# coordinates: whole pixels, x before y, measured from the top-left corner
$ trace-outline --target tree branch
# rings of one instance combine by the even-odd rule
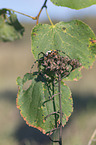
[[[47,0],[45,0],[45,1],[38,14],[35,18],[37,19],[36,25],[37,23],[38,25],[39,18],[41,13],[43,9],[43,8],[47,8],[46,4],[47,2]]]

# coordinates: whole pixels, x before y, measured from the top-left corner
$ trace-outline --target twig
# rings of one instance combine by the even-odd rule
[[[60,112],[53,112],[49,114],[44,118],[46,120],[49,116],[54,115],[56,114],[58,117],[59,119],[59,114],[58,113]]]
[[[58,128],[55,128],[45,133],[49,135],[56,130],[57,130],[61,127],[56,127]]]
[[[36,20],[36,17],[33,17],[23,13],[12,9],[7,9],[7,10],[15,12],[28,17],[33,18],[31,19]]]
[[[55,142],[59,142],[59,140],[53,140],[50,136],[49,134],[49,138],[51,141],[57,143]]]
[[[94,138],[96,134],[96,129],[95,129],[88,143],[88,145],[91,145],[92,141],[94,141]]]
[[[59,145],[62,145],[62,111],[61,98],[61,75],[59,74],[58,88],[59,95],[59,99],[60,113],[60,125],[59,138]]]
[[[42,105],[43,105],[51,100],[53,100],[53,97],[59,94],[58,92],[57,94],[51,95],[53,96],[48,99],[49,100],[44,101]]]
[[[45,1],[38,14],[35,18],[37,19],[36,25],[37,23],[38,25],[39,17],[40,15],[43,9],[43,8],[47,8],[46,4],[47,2],[47,0],[45,0]]]
[[[45,1],[38,14],[36,17],[33,17],[23,13],[12,9],[7,9],[7,10],[15,12],[28,17],[34,20],[37,20],[36,24],[38,24],[39,18],[41,13],[43,9],[43,8],[47,8],[46,4],[47,2],[47,0],[45,0]]]

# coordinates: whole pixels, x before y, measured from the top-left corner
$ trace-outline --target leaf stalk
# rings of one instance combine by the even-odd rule
[[[48,14],[47,10],[46,8],[46,13],[49,20],[52,26],[54,25]]]
[[[37,19],[36,25],[37,23],[38,25],[39,18],[41,13],[43,9],[43,8],[47,8],[46,4],[47,2],[47,0],[45,0],[45,1],[38,14],[35,18]]]
[[[12,11],[17,13],[28,17],[34,20],[37,18],[35,17],[33,17],[29,15],[23,13],[12,9],[8,9],[6,10]]]
[[[47,2],[47,0],[45,0],[45,1],[38,14],[36,17],[31,16],[18,11],[11,9],[7,9],[7,10],[15,12],[28,17],[34,20],[37,20],[36,24],[38,24],[39,18],[41,13],[43,9],[43,8],[47,8],[46,4]]]

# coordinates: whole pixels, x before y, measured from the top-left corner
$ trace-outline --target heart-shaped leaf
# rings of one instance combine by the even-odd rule
[[[22,80],[19,76],[17,79],[17,83],[19,87],[17,99],[17,106],[20,110],[21,115],[24,119],[28,125],[36,128],[43,132],[43,133],[50,132],[50,130],[54,129],[55,127],[55,116],[54,111],[58,111],[60,109],[59,104],[58,94],[58,90],[56,88],[55,93],[58,95],[55,95],[54,99],[54,104],[51,98],[49,101],[50,96],[51,97],[47,87],[45,83],[41,81],[37,81],[36,79],[37,77],[30,73],[27,73]],[[62,102],[63,120],[63,126],[65,125],[68,120],[68,119],[71,114],[73,110],[73,101],[72,101],[70,89],[63,83],[62,82],[61,89]],[[27,88],[29,89],[24,90],[24,84],[29,80],[31,81],[31,85]],[[55,106],[56,110],[54,110],[54,105],[55,102]],[[58,121],[59,123],[59,120]]]
[[[53,4],[54,4],[58,6],[62,6],[67,7],[74,9],[80,9],[88,7],[92,5],[96,4],[96,0],[90,0],[92,1],[88,0],[51,0]]]
[[[32,31],[32,51],[36,60],[38,57],[38,53],[43,52],[46,54],[47,51],[52,50],[59,50],[65,52],[70,58],[74,59],[78,59],[79,61],[82,65],[82,67],[88,68],[92,65],[95,60],[95,54],[92,52],[91,45],[92,44],[91,39],[95,40],[95,35],[88,25],[87,25],[81,21],[77,20],[74,20],[70,22],[60,22],[55,25],[41,24],[40,24],[34,27]],[[78,72],[77,70],[72,73],[70,78],[69,80],[79,79],[81,77],[80,70],[82,69],[78,69]]]

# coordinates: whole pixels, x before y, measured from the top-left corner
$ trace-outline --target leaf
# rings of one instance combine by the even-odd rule
[[[43,105],[43,103],[45,100],[46,99],[48,100],[49,95],[44,84],[45,83],[40,82],[40,81],[38,82],[34,79],[37,77],[34,77],[31,73],[30,75],[29,73],[25,75],[23,79],[22,80],[19,76],[17,79],[17,83],[19,86],[19,88],[17,100],[17,106],[20,110],[21,115],[28,125],[34,127],[38,129],[44,133],[48,131],[53,128],[54,128],[54,116],[50,116],[46,121],[44,121],[44,117],[45,117],[52,112],[53,112],[52,105],[52,101],[48,104]],[[28,89],[26,90],[23,89],[24,82],[25,83],[27,83],[25,82],[29,80],[33,81],[32,82]]]
[[[90,49],[92,52],[92,53],[96,55],[96,44],[92,44],[90,47]]]
[[[78,20],[74,20],[70,22],[60,22],[55,25],[41,24],[38,25],[33,28],[32,33],[32,51],[33,53],[35,58],[38,59],[38,53],[43,52],[45,53],[50,50],[60,50],[64,52],[73,59],[78,59],[79,61],[82,65],[82,67],[88,68],[92,65],[95,60],[95,55],[92,51],[91,48],[91,44],[92,44],[90,40],[93,39],[93,40],[95,39],[95,35],[88,25]],[[72,75],[70,76],[74,79],[75,79]],[[78,70],[80,78],[81,76]],[[76,73],[77,75],[77,72]],[[75,74],[74,75],[75,77]],[[78,78],[79,80],[79,77]]]
[[[14,40],[22,38],[24,30],[24,28],[19,22],[17,18],[16,14],[15,14],[10,11],[6,9],[1,9],[0,12],[0,41],[14,41]]]
[[[51,0],[52,3],[58,6],[62,6],[67,7],[74,9],[80,9],[88,7],[92,5],[96,4],[96,0],[90,0],[92,1],[88,0],[66,0],[68,1],[64,0]]]
[[[82,76],[81,71],[82,67],[78,68],[72,71],[69,76],[63,79],[63,81],[78,81]]]
[[[52,100],[48,101],[49,99],[49,94],[48,89],[45,84],[45,83],[40,81],[36,81],[36,76],[35,76],[32,74],[28,73],[24,75],[23,79],[22,80],[19,76],[17,79],[17,83],[19,86],[18,94],[17,99],[17,106],[20,110],[21,115],[28,125],[34,127],[38,129],[44,133],[45,133],[55,128],[55,119],[54,115],[49,115],[50,113],[54,112],[53,107],[53,102]],[[63,125],[65,125],[68,120],[69,116],[70,116],[72,111],[73,111],[73,106],[72,108],[73,102],[71,97],[71,93],[68,87],[63,84],[65,83],[62,83],[61,87],[62,103],[62,107],[64,115],[63,116]],[[28,80],[32,81],[30,86],[29,86],[27,90],[25,90],[23,89],[24,85]],[[56,108],[58,112],[59,109],[58,96],[56,95],[55,99],[56,103]],[[55,92],[56,94],[58,90],[56,88]],[[50,116],[46,118],[47,114],[48,115]]]

